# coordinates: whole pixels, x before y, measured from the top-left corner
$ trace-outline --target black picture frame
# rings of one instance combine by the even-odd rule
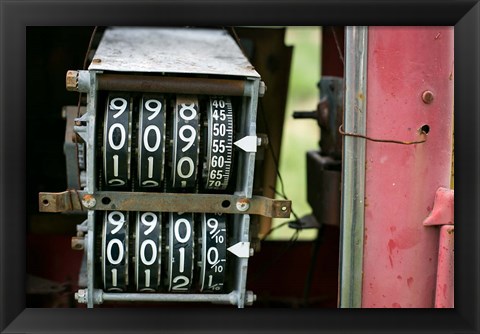
[[[267,1],[94,1],[13,1],[1,0],[0,5],[1,23],[0,52],[0,104],[0,188],[0,329],[2,333],[71,332],[234,332],[396,332],[479,333],[479,303],[480,243],[478,206],[479,146],[478,131],[479,127],[480,35],[480,3],[471,0],[453,1],[351,1],[347,0],[335,1]],[[25,309],[25,174],[27,166],[25,151],[25,106],[26,102],[25,37],[26,27],[38,25],[60,26],[91,25],[369,25],[455,25],[455,210],[456,229],[455,298],[455,309],[359,310],[336,309],[332,310],[238,309],[230,308],[209,310],[193,309]]]

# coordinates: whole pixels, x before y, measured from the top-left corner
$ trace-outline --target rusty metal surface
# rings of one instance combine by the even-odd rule
[[[127,74],[98,74],[98,90],[115,91],[129,91],[152,92],[165,93],[188,94],[222,95],[231,96],[243,96],[245,92],[245,82],[242,80],[224,79],[202,78],[171,77],[165,76],[125,75]]]
[[[289,218],[291,210],[291,201],[283,200],[276,200],[259,196],[254,196],[250,199],[233,195],[199,194],[162,193],[126,192],[99,192],[92,194],[88,194],[82,191],[69,190],[58,193],[48,193],[44,192],[39,194],[39,208],[41,212],[61,212],[92,209],[109,211],[113,210],[128,211],[186,212],[203,212],[237,214],[246,214],[261,215],[266,217]],[[237,203],[247,203],[249,207],[245,210],[239,210]]]
[[[181,73],[198,74],[225,75],[251,77],[260,77],[235,42],[225,30],[189,28],[150,28],[114,27],[106,30],[88,70],[127,72]]]
[[[343,89],[343,78],[339,77],[333,77],[323,76],[319,82],[320,94],[320,101],[317,107],[318,123],[321,129],[320,147],[323,155],[327,155],[339,160],[341,160],[342,154],[342,138],[338,132],[338,128],[343,122],[344,107],[343,102],[343,98],[344,94]]]

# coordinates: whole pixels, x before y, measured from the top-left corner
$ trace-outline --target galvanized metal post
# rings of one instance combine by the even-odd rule
[[[365,139],[346,136],[344,140],[342,181],[342,201],[340,235],[340,262],[339,285],[339,308],[354,308],[361,307],[364,221],[365,150]],[[352,133],[365,134],[366,127],[367,61],[368,27],[346,27],[345,64],[345,100],[344,131]]]

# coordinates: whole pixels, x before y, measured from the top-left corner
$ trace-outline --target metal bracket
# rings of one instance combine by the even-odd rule
[[[447,225],[452,225],[454,222],[454,190],[441,187],[436,190],[434,202],[433,209],[429,216],[424,219],[423,223],[424,226]]]
[[[433,209],[429,216],[423,222],[424,227],[433,226],[439,226],[439,241],[437,265],[435,300],[435,308],[454,308],[454,190],[441,187],[436,190]]]
[[[125,211],[144,211],[177,212],[219,213],[234,214],[247,214],[260,215],[273,218],[289,218],[291,210],[291,200],[278,200],[260,196],[254,196],[250,198],[235,195],[205,194],[156,193],[136,192],[108,192],[104,191],[90,194],[84,191],[68,190],[63,192],[55,193],[39,192],[39,211],[52,213],[82,210],[99,210],[110,211],[114,210]]]

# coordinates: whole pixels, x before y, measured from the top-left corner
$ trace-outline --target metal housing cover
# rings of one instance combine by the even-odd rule
[[[253,77],[258,78],[260,77],[238,46],[225,30],[177,28],[148,28],[117,27],[107,29],[96,51],[94,58],[88,70],[104,71],[133,72],[174,73]]]

